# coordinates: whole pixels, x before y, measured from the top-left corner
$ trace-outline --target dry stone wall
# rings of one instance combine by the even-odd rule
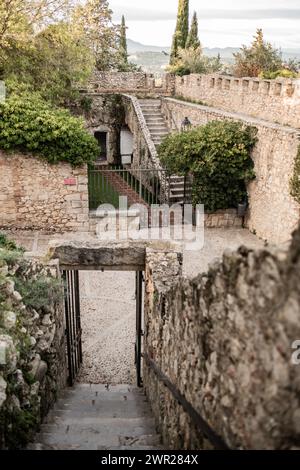
[[[1,181],[0,194],[1,209],[0,214],[0,227],[5,228],[41,230],[53,232],[76,231],[89,231],[88,184],[87,167],[73,168],[68,164],[60,163],[56,165],[51,165],[42,159],[21,154],[5,154],[0,151],[0,177]]]
[[[286,127],[238,114],[228,113],[219,109],[194,104],[168,98],[163,98],[162,103],[162,111],[169,125],[173,130],[180,129],[181,123],[186,115],[194,126],[203,125],[212,120],[239,120],[248,125],[255,126],[258,130],[258,140],[252,155],[255,165],[256,178],[248,187],[250,207],[246,222],[248,228],[262,238],[272,243],[282,243],[290,240],[292,232],[297,227],[300,216],[300,208],[290,193],[290,180],[293,173],[294,164],[300,142],[298,130]]]
[[[65,355],[65,331],[64,322],[63,291],[58,266],[54,261],[48,266],[35,261],[25,260],[22,255],[0,249],[0,449],[17,449],[22,447],[32,438],[40,423],[55,401],[60,390],[66,385],[67,369]]]
[[[146,268],[145,343],[145,353],[151,358],[185,398],[230,448],[245,449],[281,449],[300,448],[300,366],[292,363],[293,342],[300,339],[300,228],[294,236],[292,245],[288,252],[263,249],[254,251],[242,247],[236,252],[225,252],[222,261],[214,264],[207,273],[190,280],[183,278],[176,281],[176,275],[180,274],[175,259],[169,265],[166,259],[155,258],[155,253],[148,254]],[[212,447],[168,390],[157,378],[154,372],[145,364],[144,369],[145,388],[166,446],[172,449],[202,449]],[[156,264],[161,264],[161,277],[155,269]]]
[[[263,80],[255,78],[238,78],[213,74],[203,75],[193,74],[182,77],[176,77],[175,90],[175,96],[179,96],[188,100],[200,101],[210,106],[219,107],[227,111],[232,111],[288,126],[296,128],[300,128],[300,79],[296,80],[279,78],[275,80]]]

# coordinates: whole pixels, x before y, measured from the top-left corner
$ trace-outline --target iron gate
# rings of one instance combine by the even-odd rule
[[[70,386],[73,386],[82,363],[82,333],[80,311],[79,274],[77,270],[63,270],[63,274],[65,294],[65,326],[67,349],[68,375],[68,382]],[[136,332],[135,355],[136,377],[138,387],[142,387],[142,345],[143,327],[142,323],[143,301],[143,272],[136,272]]]
[[[82,334],[80,312],[79,276],[78,270],[64,270],[63,274],[65,293],[65,313],[66,335],[67,350],[68,370],[68,382],[70,386],[73,386],[82,363]]]
[[[143,383],[142,380],[142,346],[143,326],[142,322],[143,302],[143,272],[137,272],[136,275],[136,333],[135,356],[136,374],[137,382],[137,386],[141,387]]]

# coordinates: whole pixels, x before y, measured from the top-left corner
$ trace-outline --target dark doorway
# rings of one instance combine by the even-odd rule
[[[102,162],[108,161],[107,160],[107,132],[103,132],[97,131],[94,133],[94,137],[97,139],[99,146],[99,156],[97,160],[97,161]]]

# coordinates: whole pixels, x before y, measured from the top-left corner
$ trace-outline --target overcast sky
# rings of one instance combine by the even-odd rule
[[[229,46],[238,47],[242,44],[249,44],[257,28],[263,28],[266,38],[278,47],[300,50],[300,0],[212,0],[208,1],[190,0],[191,15],[196,9],[199,19],[199,33],[202,44],[206,47],[225,47]],[[170,45],[176,22],[178,0],[110,0],[110,5],[114,13],[114,20],[119,21],[122,14],[126,17],[128,29],[128,37],[139,42],[150,45],[166,46]]]

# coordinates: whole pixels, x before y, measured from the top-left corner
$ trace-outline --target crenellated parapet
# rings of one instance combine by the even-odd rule
[[[230,112],[235,112],[262,119],[272,122],[296,128],[300,128],[300,79],[289,79],[279,78],[275,80],[265,80],[257,78],[239,78],[216,74],[202,75],[192,74],[181,77],[176,77],[175,84],[175,96],[210,106],[217,107]]]

